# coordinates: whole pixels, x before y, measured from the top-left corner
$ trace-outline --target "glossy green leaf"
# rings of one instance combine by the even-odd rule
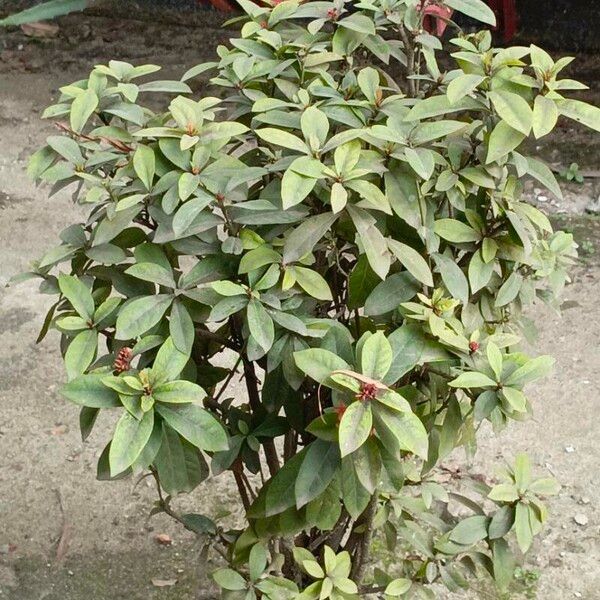
[[[160,403],[156,405],[156,410],[167,424],[193,445],[202,450],[215,452],[228,449],[227,435],[223,427],[216,418],[204,409],[194,404],[173,404],[168,406]]]
[[[112,476],[119,474],[133,464],[142,451],[149,439],[154,425],[154,411],[149,411],[144,414],[143,418],[139,421],[126,412],[122,415],[117,424],[111,443],[109,455],[110,471]]]

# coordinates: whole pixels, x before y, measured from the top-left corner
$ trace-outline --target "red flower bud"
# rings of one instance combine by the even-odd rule
[[[128,347],[123,347],[118,353],[113,365],[114,371],[118,374],[129,370],[131,361],[133,357],[133,353],[132,349]]]
[[[475,341],[471,341],[469,344],[469,349],[471,354],[472,354],[478,351],[480,346],[480,344],[479,343]]]

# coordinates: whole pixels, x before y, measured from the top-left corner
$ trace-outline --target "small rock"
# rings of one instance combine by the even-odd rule
[[[537,201],[540,202],[544,203],[548,201],[548,197],[544,195],[538,195],[536,198]]]
[[[581,598],[582,596],[583,595],[579,592],[574,592],[574,596],[577,598]]]
[[[589,521],[588,517],[585,514],[579,513],[574,516],[574,519],[575,523],[581,526],[585,526],[587,525]]]
[[[156,542],[160,545],[165,546],[171,546],[173,542],[171,537],[167,534],[163,533],[160,533],[156,535],[155,534],[154,538]]]
[[[68,426],[64,424],[58,424],[50,431],[51,435],[56,436],[65,434],[68,430]]]
[[[569,446],[565,446],[565,452],[570,453],[571,453],[575,452],[575,448],[571,445],[567,445]]]
[[[580,504],[585,505],[590,504],[590,498],[586,497],[582,497],[580,500]]]

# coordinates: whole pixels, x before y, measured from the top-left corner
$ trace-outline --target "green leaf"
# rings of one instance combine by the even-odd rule
[[[163,422],[161,444],[154,461],[159,477],[162,488],[169,494],[173,494],[193,491],[198,485],[208,477],[209,471],[206,462],[197,448],[185,440],[173,429]]]
[[[435,166],[435,165],[432,153],[428,150],[424,148],[405,148],[404,153],[409,164],[412,168],[422,179],[427,180],[432,176]]]
[[[293,274],[298,285],[309,295],[319,300],[330,301],[333,299],[330,288],[326,281],[320,274],[313,270],[305,267],[294,266],[289,269]]]
[[[507,502],[512,503],[519,499],[519,494],[515,485],[511,484],[501,484],[494,486],[488,495],[488,498],[494,501],[499,502]]]
[[[388,245],[391,251],[407,270],[419,281],[430,287],[434,285],[431,271],[425,259],[415,250],[411,247],[395,240],[388,239]]]
[[[307,219],[300,225],[292,231],[290,235],[286,238],[283,254],[283,263],[289,263],[296,262],[313,250],[315,246],[331,228],[333,224],[337,219],[337,215],[332,213],[326,213],[314,216]]]
[[[265,141],[274,145],[297,151],[304,154],[308,154],[309,150],[306,144],[301,139],[296,136],[281,129],[271,128],[265,128],[261,129],[255,130],[256,135]]]
[[[393,384],[406,373],[415,367],[431,362],[447,360],[449,356],[439,343],[429,338],[420,326],[410,323],[406,323],[391,333],[388,339],[393,351],[392,365],[383,382],[389,385]]]
[[[365,305],[365,301],[376,286],[381,283],[379,278],[371,269],[366,256],[362,254],[359,258],[350,274],[348,286],[348,307],[352,310],[359,308]]]
[[[310,444],[300,467],[294,488],[295,489],[296,507],[300,508],[324,492],[340,466],[340,451],[337,443],[332,443],[318,439]]]
[[[110,447],[109,456],[110,472],[112,477],[117,475],[125,470],[134,463],[142,451],[149,439],[153,429],[154,423],[154,413],[152,410],[145,413],[140,422],[127,412],[122,415],[117,424]]]
[[[481,540],[486,538],[488,534],[487,529],[488,517],[480,515],[476,515],[462,520],[450,533],[450,539],[459,544],[468,545],[472,545]]]
[[[84,10],[88,4],[88,0],[48,0],[32,7],[10,15],[0,21],[0,26],[13,26],[45,20],[50,20],[69,13]]]
[[[523,282],[523,278],[521,274],[515,271],[507,279],[500,288],[496,296],[495,305],[497,307],[505,306],[514,300],[519,293]]]
[[[216,583],[222,588],[226,590],[237,591],[246,589],[246,581],[240,574],[233,570],[228,568],[221,568],[214,572],[212,576]]]
[[[496,584],[500,590],[506,590],[511,582],[513,581],[515,568],[515,561],[507,542],[503,539],[497,539],[492,543],[493,553],[493,573]]]
[[[561,99],[556,101],[558,107],[561,114],[586,126],[596,131],[600,131],[600,108],[578,100],[568,99]]]
[[[469,263],[468,273],[468,277],[472,293],[474,294],[486,286],[489,282],[494,271],[494,262],[485,262],[482,257],[482,250],[478,250],[472,257]]]
[[[462,388],[467,388],[496,387],[497,383],[485,374],[475,371],[463,373],[447,384],[453,387]]]
[[[99,102],[98,97],[94,91],[88,88],[86,91],[75,98],[71,106],[70,115],[70,121],[71,129],[77,132],[81,131],[97,107]]]
[[[64,357],[67,373],[69,380],[73,379],[84,372],[90,365],[93,361],[96,355],[98,346],[98,333],[94,330],[87,329],[78,333],[69,345]]]
[[[486,78],[486,76],[475,74],[461,74],[450,82],[447,88],[447,96],[450,104],[454,104],[461,100],[464,97],[472,93]]]
[[[125,272],[126,273],[142,280],[151,282],[161,286],[172,288],[176,287],[172,272],[160,265],[150,262],[140,262],[129,267]]]
[[[294,487],[298,473],[307,451],[306,447],[288,461],[286,461],[282,467],[266,484],[261,490],[258,497],[251,507],[247,514],[250,518],[263,517],[268,517],[279,514],[294,506],[296,501]]]
[[[562,192],[558,183],[554,175],[547,165],[540,161],[531,157],[526,157],[528,168],[527,173],[546,187],[560,199],[563,198]]]
[[[206,397],[206,393],[198,384],[183,380],[177,380],[160,384],[154,388],[152,394],[156,401],[170,403],[200,403]]]
[[[529,360],[522,366],[515,370],[512,374],[508,376],[504,382],[505,385],[512,386],[521,386],[546,376],[551,371],[555,361],[551,356],[541,356]]]
[[[400,304],[413,298],[421,288],[416,280],[407,272],[391,274],[383,281],[377,279],[378,283],[368,296],[365,305],[365,315],[372,316],[382,315],[398,308]]]
[[[100,411],[98,408],[92,408],[84,406],[80,411],[79,421],[82,441],[85,442],[88,438],[91,433],[95,423],[98,415]]]
[[[499,121],[490,136],[488,143],[488,153],[486,159],[486,164],[489,164],[505,156],[516,148],[522,143],[526,136],[512,127],[506,121]]]
[[[49,146],[56,152],[68,161],[76,165],[81,165],[85,162],[79,146],[73,139],[65,136],[51,136],[46,139]]]
[[[518,491],[523,492],[527,489],[531,480],[531,463],[527,453],[519,453],[515,458],[514,470],[515,484],[517,487]]]
[[[378,331],[367,339],[363,345],[361,351],[361,370],[364,375],[378,380],[382,380],[388,372],[391,366],[393,355],[391,346],[385,335],[382,331]]]
[[[353,140],[337,147],[334,153],[334,163],[336,171],[340,176],[347,174],[354,169],[360,159],[361,148],[361,144],[359,140]]]
[[[349,365],[341,358],[332,352],[324,349],[315,348],[303,350],[294,353],[294,358],[296,365],[303,373],[319,383],[327,385],[330,381],[329,377],[333,371],[349,369]]]
[[[525,395],[519,390],[505,386],[502,389],[502,395],[506,400],[513,410],[523,413],[527,411],[527,399]]]
[[[326,114],[319,109],[313,106],[309,106],[304,111],[301,117],[301,127],[303,135],[313,150],[319,149],[326,141],[329,130],[329,124]]]
[[[444,218],[435,221],[434,228],[435,233],[442,238],[453,243],[466,243],[479,241],[482,237],[481,233],[461,221],[449,218]]]
[[[352,453],[364,444],[370,435],[372,427],[372,413],[370,403],[357,400],[349,405],[343,415],[339,427],[339,444],[342,457]]]
[[[194,404],[176,404],[172,405],[156,404],[155,408],[165,422],[193,445],[202,450],[214,452],[227,450],[229,446],[226,431],[216,418],[203,408]]]
[[[533,122],[533,112],[527,101],[522,97],[515,93],[504,91],[498,91],[496,92],[489,92],[488,95],[500,117],[509,125],[526,136],[530,133]]]
[[[191,317],[185,306],[180,300],[176,299],[173,303],[171,310],[169,325],[169,329],[170,335],[173,340],[175,347],[181,352],[187,355],[190,355],[195,336],[195,328]]]
[[[251,335],[258,344],[265,352],[269,351],[273,344],[274,338],[274,326],[273,321],[260,301],[253,298],[248,302],[247,311],[248,327]]]
[[[75,276],[63,274],[61,273],[58,278],[58,284],[62,293],[71,304],[77,313],[85,320],[92,320],[95,307],[94,301],[90,292],[86,285]]]
[[[487,346],[486,353],[488,361],[493,370],[497,380],[500,380],[503,368],[503,356],[498,347],[493,341],[489,341]]]
[[[519,547],[523,553],[527,552],[531,545],[533,540],[533,533],[530,521],[530,507],[518,501],[515,511],[515,529],[517,540]]]
[[[282,205],[284,209],[288,209],[302,202],[310,193],[316,185],[317,179],[298,174],[290,168],[284,173],[281,184],[281,193]]]
[[[559,112],[555,102],[546,96],[539,95],[535,98],[533,113],[533,132],[536,138],[538,139],[550,133],[554,128],[558,120]]]
[[[529,491],[537,495],[543,496],[547,496],[554,495],[558,494],[561,488],[560,484],[556,480],[552,478],[543,478],[535,481],[529,485]]]
[[[126,253],[119,247],[113,244],[108,243],[94,246],[86,250],[86,256],[91,259],[97,262],[109,265],[113,265],[122,262],[126,259]]]
[[[429,118],[466,110],[481,110],[482,104],[471,98],[465,97],[452,105],[446,95],[436,95],[419,101],[412,107],[404,121],[410,121],[423,120]]]
[[[469,286],[467,278],[458,264],[447,256],[439,254],[433,256],[445,286],[452,296],[461,301],[464,305],[468,305],[469,295]]]
[[[156,166],[155,163],[155,156],[154,151],[150,147],[143,145],[139,145],[136,150],[133,156],[133,164],[135,172],[148,191],[152,189]]]
[[[410,588],[412,584],[411,580],[403,578],[399,578],[393,580],[389,583],[385,589],[385,595],[395,597],[401,596],[407,592]]]
[[[482,0],[445,0],[444,4],[449,7],[466,15],[472,18],[492,26],[496,26],[496,18],[494,13],[490,7]]]
[[[251,250],[242,256],[237,273],[245,274],[270,264],[279,263],[281,260],[281,255],[267,245],[263,244]],[[292,232],[288,239],[292,236],[294,232]]]
[[[152,296],[146,296],[135,299],[124,304],[117,318],[116,327],[117,331],[116,336],[117,339],[126,340],[138,337],[153,327],[160,321],[171,304],[173,299],[172,295],[166,294],[159,294]]]
[[[365,210],[352,205],[348,205],[347,210],[356,228],[359,237],[372,269],[382,280],[386,278],[391,262],[385,238],[377,227],[375,219]]]
[[[69,382],[61,388],[61,394],[68,400],[76,404],[92,408],[108,408],[121,406],[118,396],[113,390],[105,386],[102,381],[107,374],[90,374],[77,377]]]
[[[357,520],[366,508],[371,498],[371,495],[361,482],[356,471],[354,463],[350,455],[342,459],[341,480],[342,499],[345,507],[350,515]]]
[[[398,412],[379,403],[373,408],[373,413],[376,431],[388,451],[392,452],[396,448],[410,452],[426,460],[428,455],[428,436],[424,426],[420,419],[413,412]]]
[[[158,352],[154,360],[152,367],[152,383],[155,385],[168,381],[176,379],[184,368],[189,358],[189,354],[180,351],[175,345],[172,337],[168,337],[164,342]]]
[[[489,525],[489,536],[490,540],[498,539],[506,536],[514,524],[514,509],[510,506],[502,506],[494,515]]]
[[[348,198],[348,192],[341,183],[335,182],[332,186],[331,190],[330,201],[333,213],[338,213],[345,208]]]

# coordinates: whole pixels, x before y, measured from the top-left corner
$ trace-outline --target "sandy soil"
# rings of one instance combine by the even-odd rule
[[[55,242],[59,229],[76,218],[67,193],[48,199],[46,189],[36,189],[24,173],[27,157],[53,129],[37,118],[61,85],[85,75],[91,65],[114,58],[163,64],[173,76],[211,56],[214,45],[226,41],[228,34],[217,27],[220,17],[207,12],[203,28],[174,24],[158,27],[146,21],[110,21],[101,17],[72,17],[62,20],[59,37],[41,40],[28,38],[19,32],[0,33],[0,287],[0,542],[0,597],[15,600],[195,599],[216,597],[199,576],[212,568],[201,561],[198,542],[161,516],[147,517],[155,494],[148,481],[104,483],[95,481],[95,463],[112,423],[103,421],[86,444],[80,442],[76,410],[61,399],[56,391],[64,375],[54,334],[37,346],[35,339],[50,299],[37,294],[35,283],[5,288],[4,283]],[[485,433],[473,469],[490,476],[497,462],[523,449],[530,453],[540,474],[550,470],[564,485],[560,495],[550,503],[552,517],[526,568],[541,578],[528,588],[532,598],[559,600],[572,597],[594,600],[600,599],[600,515],[596,491],[600,485],[598,436],[600,429],[594,417],[600,383],[597,354],[600,349],[600,307],[597,300],[600,287],[600,228],[595,217],[579,217],[600,192],[596,177],[589,177],[583,186],[569,185],[564,202],[531,184],[530,198],[549,212],[573,214],[565,222],[583,245],[584,258],[566,292],[563,317],[541,308],[534,316],[540,328],[539,351],[555,355],[559,363],[553,375],[531,392],[537,407],[536,418],[497,437]],[[590,173],[597,171],[600,140],[565,123],[559,132],[539,146],[540,153],[557,165],[577,162]],[[236,502],[232,482],[222,478],[177,501],[182,508],[199,510],[212,515]],[[598,62],[586,57],[576,75],[591,84],[598,75]],[[155,541],[157,534],[168,534],[174,543],[163,547]],[[152,580],[165,580],[172,585],[157,587]]]

